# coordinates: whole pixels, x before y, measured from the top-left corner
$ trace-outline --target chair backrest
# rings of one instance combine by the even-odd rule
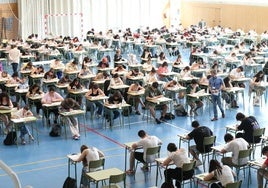
[[[259,137],[263,135],[264,135],[265,131],[265,128],[258,128],[260,129],[255,129],[253,132],[253,137]]]
[[[208,137],[204,137],[203,144],[203,146],[213,145],[216,139],[216,136],[210,136]]]
[[[232,183],[230,183],[226,184],[225,188],[240,188],[242,183],[242,180]]]
[[[151,147],[146,149],[146,161],[147,163],[151,163],[155,161],[155,158],[160,157],[160,152],[161,146],[157,146],[155,147]]]
[[[112,184],[121,183],[119,182],[124,182],[125,185],[126,174],[124,171],[123,173],[115,175],[111,175],[109,179],[109,186]]]
[[[91,169],[95,169],[100,168],[104,169],[105,158],[104,160],[104,158],[100,158],[102,159],[91,161],[90,160],[88,167],[89,165],[89,171]]]
[[[242,159],[248,157],[250,157],[252,150],[253,149],[248,149],[246,150],[240,150],[238,156],[238,165],[240,165],[241,158]]]
[[[147,148],[146,153],[146,155],[160,155],[160,152],[161,146],[157,146],[155,147]]]
[[[182,171],[186,172],[187,171],[193,170],[195,167],[196,160],[195,162],[195,160],[189,163],[184,163],[182,167]]]

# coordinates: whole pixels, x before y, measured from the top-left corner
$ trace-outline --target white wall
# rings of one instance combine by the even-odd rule
[[[264,6],[268,6],[268,1],[266,0],[187,0],[185,1],[194,2],[200,2],[211,3],[228,4],[232,4],[245,5]]]

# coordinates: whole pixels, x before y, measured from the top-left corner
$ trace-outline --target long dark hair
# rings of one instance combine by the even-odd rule
[[[88,149],[88,146],[84,145],[83,144],[80,148],[80,152],[82,153],[85,149]],[[82,161],[84,166],[88,165],[87,162],[86,155]]]
[[[82,87],[80,83],[80,80],[77,78],[76,78],[70,83],[70,87],[73,88],[75,85],[76,89],[80,89]],[[76,86],[75,83],[77,80],[78,84]]]
[[[210,160],[209,167],[209,173],[216,170],[216,174],[222,174],[222,167],[218,161],[216,160]]]

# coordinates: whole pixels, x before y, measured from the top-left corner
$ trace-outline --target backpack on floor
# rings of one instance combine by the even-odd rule
[[[161,186],[161,188],[175,188],[173,184],[170,182],[164,182]]]
[[[57,124],[54,124],[52,127],[52,128],[49,134],[51,137],[57,137],[61,135],[61,125]]]
[[[163,117],[167,120],[170,120],[175,119],[175,115],[171,113],[166,113],[165,117]]]
[[[179,105],[174,106],[174,110],[176,115],[179,116],[186,116],[187,114],[187,113],[183,105],[181,104],[177,104]]]
[[[65,181],[64,180],[63,188],[77,188],[76,181],[76,180],[70,177],[67,177]]]
[[[6,145],[11,145],[16,144],[17,136],[16,132],[14,131],[10,131],[12,132],[9,132],[3,142],[5,146]]]

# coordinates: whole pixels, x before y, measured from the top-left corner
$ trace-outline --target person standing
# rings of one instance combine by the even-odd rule
[[[11,50],[9,50],[9,60],[12,66],[13,72],[13,73],[18,72],[18,68],[21,54],[19,48],[18,50],[17,46],[13,45],[11,45]]]
[[[221,98],[221,91],[224,86],[223,80],[219,77],[217,77],[217,71],[214,69],[213,68],[210,72],[211,74],[211,78],[209,80],[209,89],[211,93],[211,95],[213,106],[214,116],[211,120],[211,121],[215,121],[218,120],[218,115],[217,106],[218,106],[222,114],[222,118],[225,118],[225,114],[223,108],[222,109]]]

